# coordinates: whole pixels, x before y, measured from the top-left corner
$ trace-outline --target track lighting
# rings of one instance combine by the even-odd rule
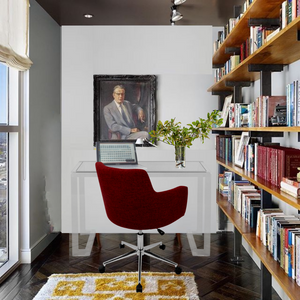
[[[176,8],[178,7],[175,5],[174,4],[171,8],[172,12],[171,19],[172,22],[175,22],[181,19],[183,18],[181,17],[183,17],[181,13],[178,12]]]
[[[171,19],[170,21],[172,25],[174,25],[176,21],[180,20],[184,17],[183,16],[180,12],[177,11],[177,6],[182,4],[187,0],[173,0],[173,5],[171,7]]]
[[[174,5],[179,5],[183,4],[186,0],[174,0]]]

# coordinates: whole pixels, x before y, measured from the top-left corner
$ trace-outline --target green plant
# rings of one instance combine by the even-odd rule
[[[149,133],[153,142],[156,139],[169,145],[180,146],[187,146],[189,149],[195,139],[200,138],[203,144],[206,138],[209,138],[208,134],[209,134],[214,125],[218,126],[222,124],[222,120],[220,117],[220,113],[217,109],[212,112],[207,114],[207,119],[200,118],[190,124],[187,124],[188,127],[181,127],[181,122],[175,122],[175,118],[164,122],[158,121],[157,128]]]

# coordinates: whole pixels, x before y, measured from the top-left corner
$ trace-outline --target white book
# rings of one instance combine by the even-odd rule
[[[282,4],[281,16],[281,20],[282,22],[281,27],[282,29],[286,27],[287,23],[286,9],[287,5],[287,1],[284,1]]]
[[[257,171],[258,165],[257,166],[258,151],[258,143],[254,143],[254,175],[257,175]]]
[[[299,191],[300,189],[287,183],[283,181],[281,181],[280,184],[281,188],[282,188],[293,193],[293,194],[298,195],[299,193]]]
[[[295,254],[296,246],[296,236],[299,235],[300,235],[300,229],[297,231],[292,232],[292,246],[291,253],[292,259],[291,257],[292,265],[292,279],[295,279],[295,273],[296,275],[295,268],[296,262],[295,264],[296,258],[295,260],[296,256],[296,252]]]
[[[296,237],[296,241],[295,258],[296,262],[295,267],[295,276],[296,282],[300,287],[300,235],[297,235]]]

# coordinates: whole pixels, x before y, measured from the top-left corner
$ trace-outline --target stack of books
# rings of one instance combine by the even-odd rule
[[[282,177],[282,179],[280,183],[280,190],[296,198],[300,198],[300,182],[298,182],[296,177]]]

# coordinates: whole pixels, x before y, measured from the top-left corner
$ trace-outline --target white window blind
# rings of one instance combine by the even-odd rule
[[[22,71],[29,69],[32,63],[28,56],[28,30],[29,0],[1,0],[0,3],[0,61],[10,66]]]

